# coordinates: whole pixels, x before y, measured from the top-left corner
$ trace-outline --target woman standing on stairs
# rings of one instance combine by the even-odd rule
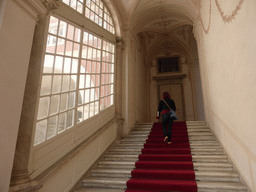
[[[164,92],[162,98],[163,96],[163,100],[160,101],[157,113],[157,117],[155,118],[159,119],[160,117],[160,113],[162,116],[162,128],[164,136],[165,137],[164,140],[165,143],[168,142],[168,144],[171,144],[172,128],[173,123],[173,119],[170,116],[170,107],[175,113],[176,109],[175,102],[171,99],[169,94],[168,92]],[[168,133],[167,135],[166,127],[168,123]]]

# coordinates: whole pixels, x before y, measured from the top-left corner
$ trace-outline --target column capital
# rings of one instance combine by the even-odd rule
[[[124,39],[121,37],[117,37],[116,40],[116,44],[117,48],[124,49],[124,44],[125,46]]]
[[[57,9],[59,5],[59,0],[11,0],[14,2],[22,9],[33,19],[36,21],[37,21],[45,15],[49,13],[48,12],[54,9]]]

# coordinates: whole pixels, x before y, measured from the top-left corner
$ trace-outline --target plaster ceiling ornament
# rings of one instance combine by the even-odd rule
[[[215,0],[216,5],[220,13],[223,20],[223,21],[228,23],[232,21],[238,13],[238,12],[241,8],[242,4],[243,4],[244,0],[224,0]]]
[[[178,30],[177,34],[180,36],[185,40],[186,40],[186,36],[185,27],[183,26],[179,29]]]

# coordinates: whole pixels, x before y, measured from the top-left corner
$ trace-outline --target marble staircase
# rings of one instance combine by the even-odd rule
[[[241,183],[238,175],[234,170],[232,163],[230,163],[227,156],[216,139],[204,121],[188,121],[187,124],[192,156],[197,184],[198,188],[198,192],[246,192],[247,190],[246,186]],[[129,135],[123,138],[120,143],[115,144],[112,148],[109,149],[108,153],[104,155],[98,164],[98,168],[92,170],[90,177],[83,180],[83,187],[76,190],[75,192],[124,192],[126,188],[126,183],[131,177],[131,172],[135,167],[135,162],[138,161],[138,157],[150,131],[153,123],[144,123],[135,125],[134,128]]]

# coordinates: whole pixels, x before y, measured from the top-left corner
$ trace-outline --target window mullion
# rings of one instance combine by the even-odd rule
[[[99,114],[101,110],[100,108],[101,100],[101,84],[102,70],[102,66],[103,58],[102,60],[103,56],[103,43],[104,39],[102,37],[101,42],[101,55],[100,70],[99,85]]]
[[[76,95],[75,109],[74,124],[75,126],[77,123],[78,117],[77,113],[78,107],[78,98],[80,97],[78,97],[80,93],[79,91],[80,75],[81,64],[82,54],[83,41],[84,31],[85,30],[81,29],[80,44],[79,42],[80,46],[80,47],[78,59],[78,67],[77,74]],[[74,34],[75,36],[75,33]]]

